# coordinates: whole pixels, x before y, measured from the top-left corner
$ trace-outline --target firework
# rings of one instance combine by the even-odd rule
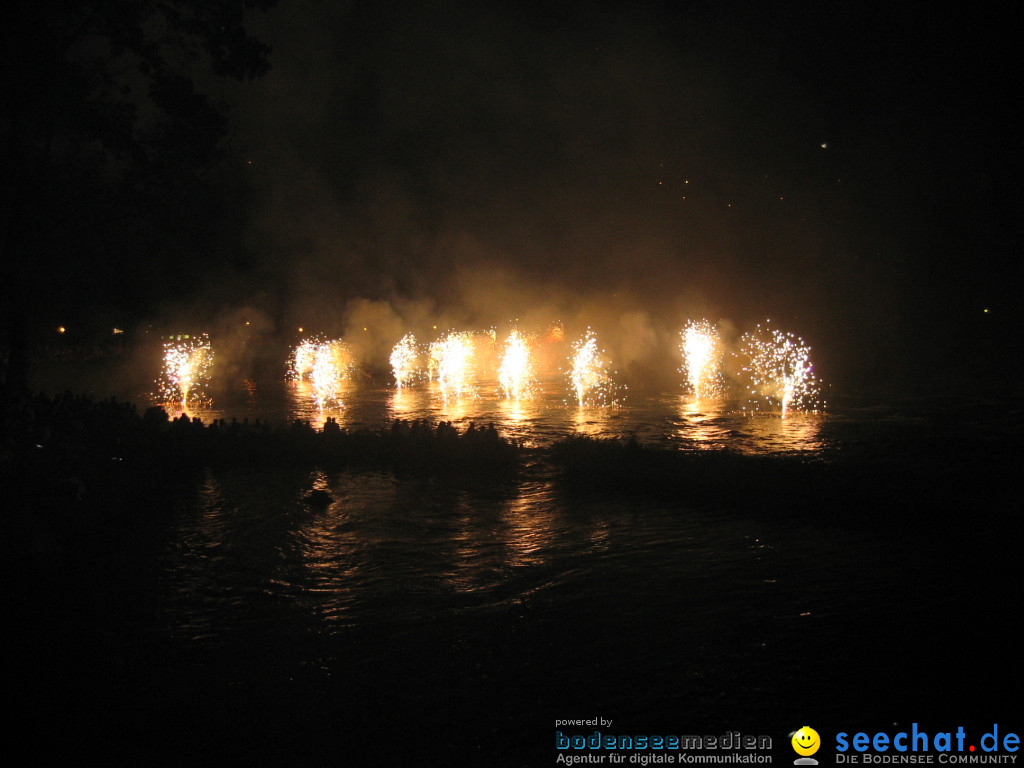
[[[684,374],[689,389],[695,399],[717,396],[721,388],[721,344],[717,329],[705,320],[690,322],[681,333],[680,350],[682,354],[683,362],[681,370]]]
[[[298,345],[294,351],[292,357],[292,374],[295,378],[300,380],[309,378],[313,370],[315,364],[317,349],[319,342],[312,340],[305,340]]]
[[[612,380],[607,368],[607,362],[597,344],[596,336],[589,328],[587,333],[573,345],[573,352],[569,377],[578,405],[590,404],[601,405],[612,405],[616,402],[612,396],[613,388]]]
[[[395,380],[396,387],[400,389],[410,384],[416,374],[416,365],[417,355],[415,338],[413,334],[407,333],[394,346],[390,355],[390,360]]]
[[[318,339],[310,339],[302,342],[297,346],[292,358],[293,375],[297,380],[309,382],[312,386],[314,401],[321,410],[328,404],[340,400],[342,387],[349,381],[353,365],[352,354],[345,342],[339,339],[326,341]]]
[[[176,402],[185,408],[190,400],[194,402],[204,399],[202,390],[208,383],[209,371],[213,358],[213,351],[208,338],[205,334],[199,337],[192,338],[186,337],[164,343],[164,364],[162,376],[159,383],[162,398],[166,403]]]
[[[499,384],[506,398],[514,400],[527,399],[532,396],[533,384],[533,365],[530,345],[525,337],[517,330],[512,330],[508,338],[498,373]]]
[[[810,347],[798,336],[758,325],[756,331],[744,334],[741,340],[741,352],[748,360],[743,369],[748,373],[751,381],[750,389],[753,394],[779,401],[783,417],[790,409],[813,410],[818,408],[819,381],[814,374],[810,358]]]
[[[431,359],[436,361],[436,373],[438,385],[445,402],[472,395],[475,390],[475,381],[474,360],[475,346],[473,334],[466,332],[452,332],[431,345]]]

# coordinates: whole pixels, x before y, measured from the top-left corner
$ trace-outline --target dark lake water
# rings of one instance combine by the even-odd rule
[[[683,449],[728,448],[743,453],[793,453],[817,462],[873,458],[920,469],[946,446],[952,452],[994,443],[1019,446],[1019,412],[1003,403],[942,400],[887,402],[841,399],[819,414],[748,413],[737,403],[690,403],[676,392],[637,397],[616,410],[579,410],[555,394],[516,408],[491,397],[445,406],[428,390],[354,389],[343,406],[322,414],[296,386],[282,383],[235,395],[189,413],[204,418],[318,419],[331,414],[344,426],[377,428],[395,418],[489,422],[530,448],[519,476],[503,480],[409,476],[366,470],[207,470],[164,501],[163,525],[110,530],[79,569],[56,571],[67,611],[55,611],[39,634],[43,658],[30,701],[53,719],[69,712],[96,752],[134,760],[239,764],[552,765],[554,720],[600,716],[615,721],[615,732],[727,732],[785,734],[807,722],[822,731],[869,730],[879,723],[1000,717],[996,697],[1019,684],[1018,652],[1008,626],[1019,604],[1016,529],[1005,522],[1020,509],[1012,484],[964,492],[964,519],[929,523],[928,510],[896,506],[882,487],[870,508],[818,509],[802,495],[788,515],[783,504],[736,503],[726,487],[720,503],[570,491],[544,459],[543,447],[564,434],[630,437]],[[312,489],[328,490],[335,500],[313,508],[302,499]]]

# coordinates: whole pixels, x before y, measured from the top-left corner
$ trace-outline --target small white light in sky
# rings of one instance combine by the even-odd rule
[[[828,148],[828,144],[827,142],[823,142],[820,144],[820,148],[822,149],[826,149]]]

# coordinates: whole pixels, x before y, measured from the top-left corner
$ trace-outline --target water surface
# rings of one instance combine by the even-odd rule
[[[869,723],[959,717],[973,688],[1009,692],[1018,681],[1006,606],[1017,605],[1016,544],[1006,523],[1011,487],[956,485],[940,521],[904,493],[896,504],[886,488],[820,509],[803,494],[795,505],[740,502],[728,487],[711,503],[634,494],[591,495],[563,485],[541,450],[527,453],[520,475],[507,480],[306,468],[208,470],[182,481],[160,505],[160,524],[121,524],[78,561],[83,567],[50,574],[62,585],[67,607],[40,629],[44,659],[30,700],[56,718],[55,684],[97,745],[140,759],[281,763],[409,764],[410,755],[494,765],[549,764],[554,719],[597,716],[615,719],[625,731],[785,733],[804,722],[869,730]],[[793,454],[827,462],[875,460],[943,483],[944,473],[929,467],[946,453],[984,464],[1021,425],[1012,412],[982,403],[845,401],[820,414],[751,413],[731,402],[693,403],[675,392],[634,398],[618,409],[577,409],[556,395],[516,406],[493,397],[446,405],[428,389],[355,388],[342,407],[323,413],[295,386],[283,384],[193,411],[202,418],[288,420],[333,416],[346,428],[380,428],[396,418],[491,423],[526,446],[545,446],[567,434],[623,437],[686,450],[725,448],[742,453]],[[312,488],[331,492],[332,503],[316,508],[303,500]],[[993,707],[973,700],[970,717]],[[963,521],[947,514],[963,502]],[[69,634],[81,652],[64,650]]]

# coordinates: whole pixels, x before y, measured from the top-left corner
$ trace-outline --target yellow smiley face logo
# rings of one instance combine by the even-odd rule
[[[820,748],[820,738],[817,732],[808,726],[803,726],[792,735],[792,745],[797,754],[804,756],[811,756]]]

